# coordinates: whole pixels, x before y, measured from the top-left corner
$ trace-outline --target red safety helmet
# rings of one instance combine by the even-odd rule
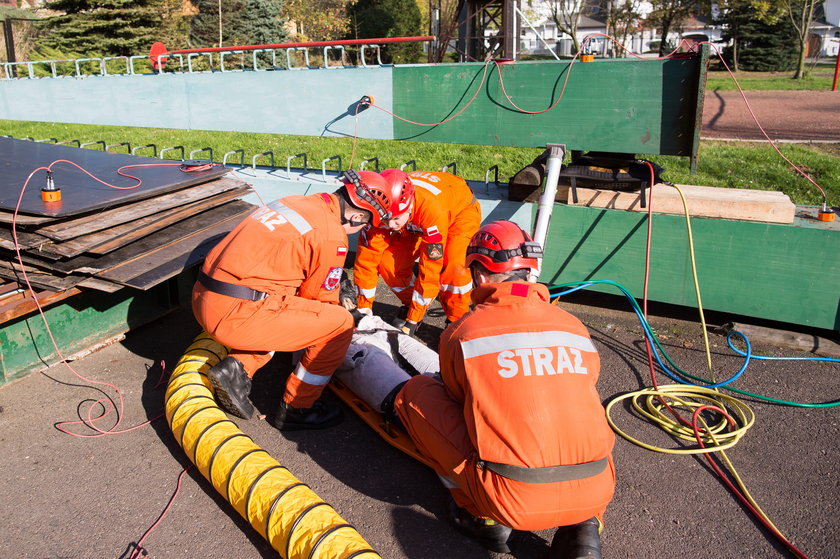
[[[398,169],[384,169],[380,174],[390,186],[391,198],[391,205],[389,209],[393,218],[405,213],[411,209],[411,204],[414,198],[415,188],[408,174]]]
[[[467,248],[465,264],[468,268],[472,262],[477,262],[493,273],[504,273],[519,269],[538,269],[540,265],[539,259],[543,257],[543,248],[515,223],[505,220],[500,220],[484,224],[472,238]]]
[[[358,208],[372,212],[371,226],[378,227],[392,218],[391,208],[393,204],[393,198],[389,184],[380,174],[370,171],[357,171],[350,169],[342,175],[341,179],[344,184],[348,197],[352,205]]]

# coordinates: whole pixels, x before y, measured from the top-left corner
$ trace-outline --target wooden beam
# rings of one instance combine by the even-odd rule
[[[736,189],[686,185],[677,185],[685,197],[690,216],[776,223],[793,223],[796,207],[787,195],[781,192],[743,189]],[[611,190],[582,188],[578,187],[577,192],[578,203],[573,203],[571,189],[568,194],[568,204],[572,205],[642,212],[648,212],[648,207],[642,207],[640,192],[626,192]],[[673,186],[662,184],[654,184],[652,195],[649,189],[645,194],[646,202],[651,204],[655,213],[675,214],[684,215],[684,208],[678,192]]]

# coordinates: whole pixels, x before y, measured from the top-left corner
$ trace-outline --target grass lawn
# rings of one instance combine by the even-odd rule
[[[805,75],[804,79],[796,80],[792,78],[793,72],[782,73],[776,72],[739,72],[733,73],[735,79],[742,90],[823,90],[828,91],[832,89],[833,75],[833,66],[830,70],[819,65]],[[725,71],[709,71],[707,77],[706,90],[738,90],[732,75]]]
[[[78,140],[83,143],[101,140],[110,145],[128,141],[133,148],[153,143],[159,151],[165,147],[183,146],[186,158],[194,150],[212,147],[214,159],[221,162],[226,152],[243,149],[245,165],[250,165],[254,156],[269,151],[273,151],[276,167],[285,167],[287,157],[303,152],[307,152],[309,169],[320,169],[322,160],[341,155],[343,169],[358,168],[363,159],[378,157],[380,168],[398,167],[413,159],[420,170],[436,170],[455,162],[457,174],[469,180],[484,180],[490,167],[498,165],[500,180],[504,182],[539,154],[540,149],[359,139],[354,143],[352,139],[210,131],[197,131],[14,121],[0,121],[0,134],[17,138]],[[811,205],[823,203],[820,194],[807,180],[800,176],[765,143],[731,143],[702,141],[697,174],[689,174],[689,158],[670,156],[650,156],[650,160],[665,168],[664,178],[674,183],[735,188],[745,188],[782,191],[798,204]],[[811,174],[827,193],[830,205],[840,204],[840,144],[784,144],[779,147],[785,156]],[[169,150],[164,156],[168,159],[181,159],[181,150]],[[152,148],[137,150],[137,155],[152,155]],[[114,146],[111,151],[129,151],[126,146]],[[268,164],[268,157],[259,157],[256,164]],[[228,157],[228,163],[239,162],[239,155]],[[327,166],[328,170],[337,168],[333,160]],[[297,167],[302,162],[299,158],[292,163]],[[209,157],[207,151],[195,157]],[[373,163],[368,163],[367,169],[373,169]]]

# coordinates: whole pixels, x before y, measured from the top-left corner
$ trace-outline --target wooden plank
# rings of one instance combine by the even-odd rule
[[[206,239],[194,249],[126,281],[126,284],[137,289],[146,290],[162,282],[203,261],[215,245],[224,238],[227,232],[222,232]]]
[[[793,223],[796,207],[787,196],[780,192],[743,189],[735,189],[686,185],[677,185],[684,194],[690,216],[776,223]],[[647,208],[641,207],[641,197],[639,192],[621,192],[612,190],[577,188],[578,203],[573,203],[571,189],[568,194],[568,204],[596,208],[617,209],[638,212],[648,212]],[[671,186],[663,184],[657,184],[653,186],[652,205],[654,213],[675,214],[684,215],[684,207],[677,190]],[[650,201],[651,197],[648,191],[645,198]]]
[[[236,219],[240,221],[257,207],[249,203],[241,201],[234,201],[197,215],[155,233],[102,257],[94,258],[89,258],[87,263],[77,263],[72,272],[93,274],[128,262],[134,259],[165,247],[221,223]]]
[[[55,240],[64,241],[80,236],[112,227],[168,209],[206,198],[219,193],[242,187],[246,185],[243,181],[232,178],[222,178],[152,198],[106,210],[63,221],[59,223],[36,228],[32,231]]]
[[[86,252],[97,254],[104,254],[135,241],[157,230],[212,207],[220,205],[239,197],[250,191],[250,187],[242,187],[233,189],[195,202],[144,217],[101,231],[82,236],[63,242],[43,247],[41,252],[71,258]]]
[[[112,293],[124,288],[125,286],[97,278],[89,277],[78,284],[78,287],[88,288],[109,293]]]
[[[138,220],[140,227],[133,231],[123,231],[121,227],[112,229],[119,234],[112,240],[92,247],[87,251],[96,254],[105,254],[140,238],[147,233],[147,225],[156,225],[159,229],[176,223],[191,216],[218,206],[245,195],[251,191],[251,187],[247,185],[240,188],[236,188],[194,203],[189,204],[183,207],[171,210],[165,215],[161,213]],[[255,209],[255,205],[247,204],[249,208]]]
[[[59,276],[51,272],[38,269],[39,268],[27,265],[25,266],[26,278],[32,286],[56,291],[65,290],[75,286],[82,282],[86,278],[83,276]],[[20,282],[22,284],[26,285],[19,263],[13,262],[0,261],[0,277]]]
[[[203,259],[210,249],[203,246],[211,241],[213,245],[220,240],[242,220],[238,215],[207,229],[184,238],[167,246],[130,261],[95,274],[95,276],[100,278],[145,290],[162,281],[177,274],[196,258]],[[165,272],[160,274],[149,281],[145,280],[132,282],[132,279],[140,277],[157,268],[166,268]]]
[[[41,225],[57,221],[55,217],[34,216],[18,213],[16,221],[14,218],[14,212],[5,210],[0,210],[0,223],[6,223],[10,224],[14,221],[19,225],[26,225],[30,226]]]
[[[17,230],[17,243],[21,250],[42,247],[52,243],[52,240],[44,236],[20,230]],[[11,228],[0,227],[0,248],[15,251],[15,243]]]
[[[34,299],[31,291],[21,287],[15,281],[9,284],[14,285],[23,290],[20,294],[21,298],[0,298],[0,324],[2,324],[28,314],[37,310],[36,299],[38,303],[42,308],[53,303],[61,301],[81,292],[76,287],[66,290],[57,291],[49,290],[36,290]]]

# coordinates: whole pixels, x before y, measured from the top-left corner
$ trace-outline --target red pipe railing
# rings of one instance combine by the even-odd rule
[[[264,49],[273,49],[330,46],[367,45],[412,42],[426,42],[435,40],[435,36],[414,36],[410,37],[376,38],[303,42],[296,42],[273,44],[199,48],[168,51],[163,43],[157,42],[152,45],[149,56],[152,67],[156,70],[167,63],[167,55],[184,54],[240,51]]]

